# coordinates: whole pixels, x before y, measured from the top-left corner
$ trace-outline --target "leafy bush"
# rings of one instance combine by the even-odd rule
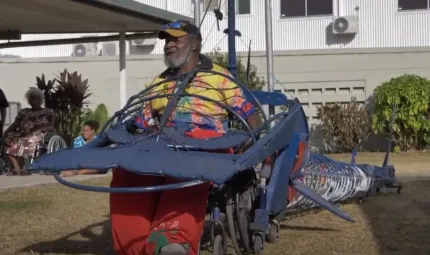
[[[354,147],[359,148],[363,141],[367,138],[371,131],[371,124],[369,115],[367,110],[364,106],[359,104],[354,99],[348,104],[341,104],[337,103],[331,104],[326,104],[319,108],[318,109],[318,117],[322,123],[322,129],[325,141],[331,151],[338,152],[350,152]]]
[[[45,107],[52,109],[54,111],[56,119],[55,124],[56,132],[60,134],[66,141],[70,145],[75,137],[80,133],[82,122],[83,109],[88,106],[89,102],[85,101],[90,97],[88,81],[87,79],[83,80],[81,76],[77,72],[69,73],[65,68],[64,71],[60,73],[60,77],[52,80],[46,81],[44,75],[42,74],[41,78],[36,77],[36,86],[44,92],[45,98]]]
[[[390,124],[393,105],[396,104],[396,118],[393,124],[393,133],[396,144],[395,150],[407,151],[410,150],[419,150],[430,143],[430,81],[420,76],[405,74],[405,75],[391,79],[375,89],[374,94],[374,112],[372,118],[372,126],[375,132],[385,134],[388,138],[390,134]]]
[[[237,77],[240,82],[247,85],[249,89],[254,90],[260,90],[265,86],[265,82],[264,78],[258,77],[257,74],[256,69],[254,65],[251,65],[250,71],[249,74],[248,83],[246,83],[247,79],[247,67],[243,64],[242,59],[238,58],[237,59]],[[213,53],[208,55],[212,60],[215,63],[225,68],[229,67],[228,66],[228,56],[229,55],[217,52]]]
[[[100,130],[106,123],[109,119],[109,116],[107,107],[102,103],[97,106],[95,110],[93,110],[89,108],[85,109],[82,119],[83,122],[91,120],[93,120],[97,121],[100,125],[100,129],[95,131],[97,132],[101,131]]]

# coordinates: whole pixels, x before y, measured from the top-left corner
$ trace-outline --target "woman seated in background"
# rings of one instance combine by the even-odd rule
[[[36,148],[43,138],[43,132],[52,132],[55,130],[54,126],[55,116],[53,110],[47,108],[43,108],[42,106],[44,102],[44,92],[32,86],[25,94],[27,101],[31,108],[25,108],[19,111],[14,121],[6,130],[4,136],[5,137],[4,141],[6,149],[6,153],[12,165],[12,168],[8,175],[14,175],[18,174],[23,175],[29,175],[26,171],[21,168],[19,159],[27,159],[33,156]]]
[[[99,124],[97,121],[91,120],[90,121],[86,121],[83,125],[82,130],[82,135],[74,139],[73,147],[75,148],[82,147],[83,145],[97,137],[96,132],[99,128]],[[80,169],[82,170],[77,170],[63,171],[61,175],[61,176],[66,177],[77,175],[88,174],[100,174],[105,172],[93,169]]]

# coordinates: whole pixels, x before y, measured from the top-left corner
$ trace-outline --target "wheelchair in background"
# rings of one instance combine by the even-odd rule
[[[41,141],[37,144],[35,149],[33,153],[29,158],[20,160],[20,163],[23,169],[26,170],[28,166],[36,161],[45,155],[67,148],[67,144],[63,138],[57,134],[53,132],[44,133]],[[12,167],[10,162],[7,156],[3,138],[0,138],[0,174],[7,175]],[[45,172],[41,171],[40,174],[45,174]]]

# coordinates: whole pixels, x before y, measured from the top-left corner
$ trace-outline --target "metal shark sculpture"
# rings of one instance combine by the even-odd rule
[[[394,167],[385,163],[382,167],[341,163],[320,154],[310,152],[308,122],[300,102],[296,98],[290,99],[280,92],[250,91],[247,86],[232,77],[216,72],[196,69],[181,76],[175,93],[154,96],[150,94],[150,90],[165,81],[155,84],[130,98],[124,108],[117,112],[105,126],[97,138],[80,148],[71,148],[46,155],[29,167],[30,171],[49,170],[59,182],[70,187],[95,192],[127,193],[150,192],[183,188],[207,182],[213,182],[217,191],[227,190],[221,197],[221,201],[211,205],[211,218],[216,226],[223,226],[221,214],[225,214],[228,224],[228,230],[221,227],[222,237],[226,238],[225,232],[229,232],[233,247],[237,254],[261,254],[266,236],[271,241],[275,241],[279,235],[279,221],[286,213],[315,208],[323,208],[348,221],[354,221],[349,215],[339,209],[334,203],[364,197],[373,189],[380,189],[386,187],[402,188],[396,184]],[[168,125],[167,117],[174,109],[181,96],[195,96],[202,100],[214,101],[202,96],[188,94],[181,85],[188,84],[197,72],[207,72],[223,76],[233,81],[245,91],[246,96],[255,106],[260,113],[264,124],[259,128],[252,130],[244,119],[227,106],[216,102],[242,124],[243,130],[229,130],[223,136],[209,139],[195,139],[186,135],[186,130],[179,125]],[[163,176],[184,180],[179,183],[147,187],[126,187],[122,188],[94,187],[68,181],[60,177],[60,171],[85,168],[100,170],[120,168],[142,175]],[[168,106],[155,125],[146,131],[137,131],[133,123],[133,118],[147,101],[161,97],[169,97]],[[262,105],[268,105],[272,109],[276,106],[286,106],[288,111],[267,116]],[[235,12],[229,9],[229,41],[233,41],[236,34],[233,21]],[[229,46],[229,63],[235,65],[235,47]],[[241,211],[241,204],[249,202],[253,206],[246,212]],[[226,149],[232,149],[241,153],[227,154],[218,152]],[[229,8],[234,8],[234,1],[229,0]],[[225,204],[224,209],[218,204]]]

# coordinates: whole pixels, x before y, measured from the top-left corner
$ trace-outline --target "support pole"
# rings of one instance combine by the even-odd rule
[[[265,18],[266,40],[266,44],[267,66],[267,78],[268,92],[273,92],[274,90],[274,74],[273,51],[273,43],[272,20],[272,0],[265,0]],[[274,110],[275,110],[274,106],[270,106],[269,109],[269,116],[273,116],[275,114]]]
[[[127,91],[126,78],[127,80],[126,73],[126,43],[125,32],[121,32],[119,38],[119,50],[120,70],[120,108],[124,107],[127,101]]]
[[[233,77],[237,78],[236,53],[236,49],[235,38],[236,34],[235,21],[235,0],[228,0],[228,53],[228,69],[233,76]]]
[[[199,27],[200,25],[201,18],[200,17],[200,0],[194,0],[194,21],[196,26]]]

